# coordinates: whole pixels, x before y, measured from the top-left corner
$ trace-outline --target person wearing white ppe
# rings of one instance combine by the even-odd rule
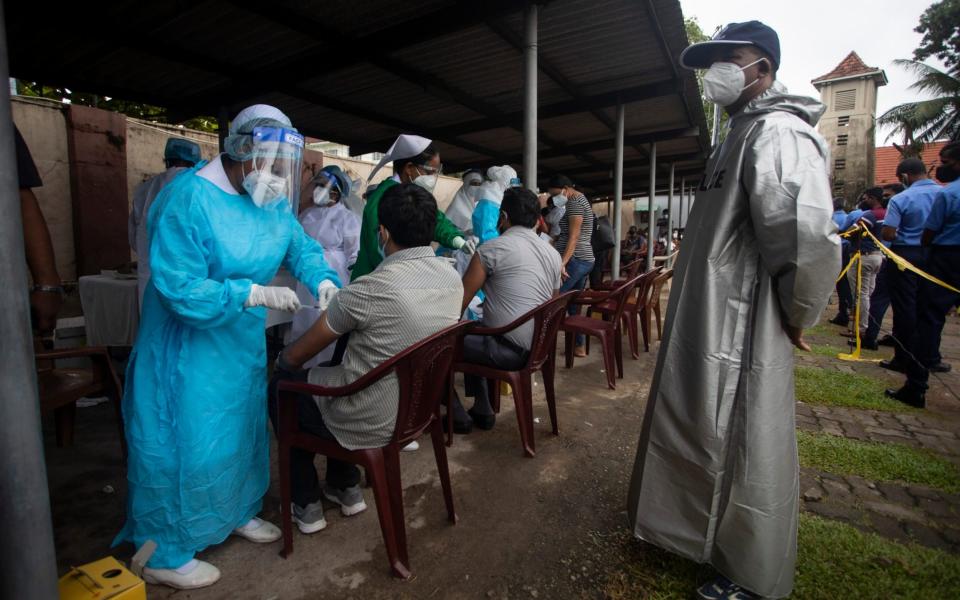
[[[299,226],[291,202],[298,197],[303,139],[283,113],[270,106],[256,105],[242,111],[231,124],[225,143],[226,153],[179,175],[159,193],[148,214],[152,274],[146,288],[138,338],[129,360],[122,408],[128,447],[128,490],[126,523],[114,542],[128,541],[141,548],[149,539],[158,545],[143,571],[143,580],[180,589],[202,588],[219,580],[219,569],[193,556],[233,534],[261,544],[280,539],[280,529],[256,517],[269,484],[269,441],[267,436],[265,320],[268,308],[294,311],[300,304],[292,289],[266,286],[282,265],[312,290],[337,289],[341,281],[324,259],[322,248]]]
[[[372,272],[383,259],[377,240],[379,202],[386,190],[401,183],[413,183],[427,190],[432,195],[443,169],[439,153],[433,146],[431,140],[415,135],[401,134],[368,177],[368,183],[387,162],[393,161],[394,176],[384,180],[368,195],[363,214],[359,254],[351,274],[351,282]],[[477,246],[439,210],[433,240],[446,247],[472,254]]]
[[[194,166],[201,159],[200,148],[197,143],[183,138],[171,137],[166,142],[164,154],[165,171],[148,179],[137,186],[134,191],[131,211],[128,222],[128,237],[131,248],[137,256],[138,294],[139,305],[142,309],[144,291],[150,276],[149,251],[146,217],[150,207],[160,190],[186,169]]]
[[[500,206],[502,202],[504,192],[511,187],[517,187],[521,184],[514,169],[508,165],[490,167],[487,172],[487,180],[480,187],[478,202],[472,216],[473,230],[481,245],[499,235],[497,228],[500,216]]]
[[[794,395],[794,347],[809,351],[802,330],[816,324],[832,292],[840,251],[828,174],[829,147],[814,128],[825,107],[815,99],[788,94],[774,79],[780,63],[779,39],[770,27],[755,21],[728,25],[713,40],[690,46],[679,56],[682,67],[709,70],[703,80],[706,97],[722,106],[730,117],[728,135],[710,157],[689,219],[677,263],[626,507],[634,535],[693,561],[710,563],[722,576],[701,586],[698,598],[737,600],[786,597],[792,592],[796,557],[799,488]]]
[[[472,169],[465,172],[462,176],[462,186],[456,193],[445,213],[446,217],[456,226],[467,235],[473,235],[474,231],[472,219],[474,211],[480,198],[479,194],[484,178],[480,171],[476,169]]]
[[[360,218],[346,207],[342,201],[351,194],[351,182],[339,167],[332,165],[323,168],[308,184],[304,194],[310,198],[310,206],[301,212],[299,220],[305,232],[322,245],[326,261],[337,273],[341,281],[350,281],[350,268],[356,260],[359,250]],[[295,340],[305,333],[323,312],[317,307],[313,293],[304,284],[297,284],[297,294],[302,306],[296,313],[292,322],[288,341]],[[304,364],[307,369],[332,359],[335,345],[330,345]]]

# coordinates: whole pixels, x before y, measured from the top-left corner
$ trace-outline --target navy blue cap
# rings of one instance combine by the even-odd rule
[[[707,69],[716,59],[717,49],[722,46],[731,46],[752,45],[757,47],[772,58],[774,69],[778,69],[780,62],[780,47],[778,35],[772,28],[757,20],[740,23],[730,23],[720,31],[709,41],[694,44],[688,47],[680,55],[680,65],[689,69]]]

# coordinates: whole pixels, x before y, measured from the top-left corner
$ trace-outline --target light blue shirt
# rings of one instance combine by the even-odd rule
[[[937,245],[960,245],[960,178],[941,189],[935,198],[929,215],[923,228],[936,232],[932,244]]]
[[[842,225],[838,225],[841,232],[845,231],[848,229],[862,217],[865,211],[859,209],[855,209],[846,215],[845,219]]]
[[[915,182],[908,188],[890,199],[884,223],[886,227],[897,228],[896,236],[891,245],[920,246],[922,233],[934,199],[942,188],[932,180],[924,179]]]
[[[842,229],[847,217],[846,211],[842,210],[836,210],[833,214],[833,220],[839,229],[843,230]]]

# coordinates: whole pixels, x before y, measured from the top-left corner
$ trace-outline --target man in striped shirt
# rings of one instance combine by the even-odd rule
[[[563,282],[560,289],[561,294],[574,289],[583,290],[594,265],[595,259],[591,243],[591,239],[594,226],[594,216],[590,203],[584,195],[575,189],[571,180],[563,175],[555,175],[549,182],[548,191],[555,206],[565,208],[565,212],[559,223],[560,233],[554,246],[561,256]],[[585,339],[582,334],[576,334],[576,356],[586,356],[584,348]],[[569,310],[571,315],[579,311],[579,306],[572,305]]]
[[[351,383],[411,345],[460,320],[463,285],[449,259],[436,256],[430,246],[436,224],[437,205],[431,193],[414,184],[398,184],[385,192],[378,207],[378,248],[384,258],[372,273],[358,278],[339,292],[315,325],[278,355],[276,380],[282,378],[306,380],[315,385],[342,386]],[[300,429],[323,438],[333,440],[349,450],[384,446],[393,436],[397,414],[398,386],[396,375],[392,373],[353,396],[336,398],[302,396],[298,401]],[[325,527],[321,495],[341,506],[342,515],[351,516],[367,509],[359,485],[360,472],[355,465],[327,458],[326,485],[321,489],[313,462],[315,454],[295,448],[291,456],[293,514],[302,533],[313,533]],[[303,363],[341,336],[351,333],[341,365],[302,370]],[[276,427],[277,410],[274,389],[269,390],[270,414]]]

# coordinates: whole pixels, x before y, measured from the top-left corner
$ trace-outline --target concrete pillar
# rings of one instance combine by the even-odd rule
[[[646,271],[652,270],[654,266],[653,260],[656,242],[656,219],[654,207],[655,203],[656,187],[656,161],[657,146],[655,141],[649,145],[649,155],[650,159],[649,172],[648,225],[647,245],[648,243]]]
[[[523,147],[523,184],[529,189],[537,191],[537,151],[538,147],[537,136],[538,78],[538,4],[530,3],[527,7],[525,15],[524,62],[524,99],[523,132],[524,136]]]
[[[622,103],[617,106],[615,138],[614,188],[614,219],[613,223],[615,243],[611,264],[611,279],[615,280],[619,277],[620,269],[620,254],[622,231],[623,170],[624,152],[625,110]]]
[[[668,194],[667,221],[667,233],[666,252],[667,256],[671,255],[673,251],[673,236],[672,234],[673,212],[672,205],[673,207],[675,179],[675,167],[673,163],[670,163]]]

